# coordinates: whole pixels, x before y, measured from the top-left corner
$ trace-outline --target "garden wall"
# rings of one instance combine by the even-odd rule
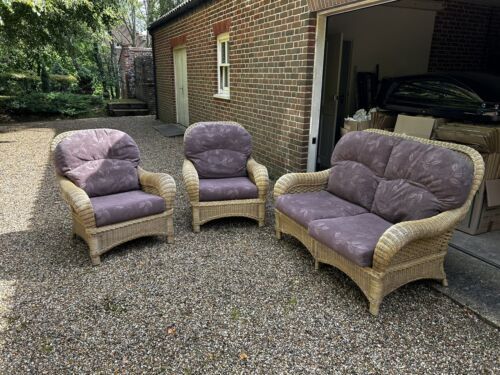
[[[155,114],[156,112],[155,84],[154,79],[154,71],[153,56],[137,56],[134,61],[135,73],[135,94],[136,98],[146,103],[147,103],[150,113]]]

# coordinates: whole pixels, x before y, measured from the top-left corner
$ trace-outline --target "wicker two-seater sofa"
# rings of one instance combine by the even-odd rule
[[[276,227],[276,236],[281,239],[282,233],[290,234],[300,240],[314,257],[316,269],[320,263],[331,264],[348,275],[361,289],[369,301],[371,314],[377,315],[381,301],[385,296],[399,287],[414,280],[426,278],[441,280],[443,285],[447,285],[443,264],[452,230],[465,215],[480,184],[484,173],[484,163],[478,152],[465,146],[422,139],[375,130],[347,133],[335,147],[331,160],[331,169],[313,173],[293,173],[282,176],[274,187]]]

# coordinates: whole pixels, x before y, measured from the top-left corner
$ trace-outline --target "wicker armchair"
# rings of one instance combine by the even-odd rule
[[[119,159],[127,152],[122,150],[127,147],[137,153],[137,164],[139,163],[137,146],[129,136],[122,132],[110,129],[71,131],[60,134],[54,138],[51,144],[51,155],[56,168],[56,176],[63,198],[70,208],[73,222],[72,237],[77,234],[88,244],[91,260],[94,265],[99,265],[101,261],[99,256],[120,244],[143,236],[161,235],[165,236],[169,244],[174,242],[173,211],[176,188],[175,182],[170,175],[162,173],[151,173],[136,165],[132,167],[135,171],[135,180],[131,184],[137,184],[137,189],[129,191],[126,189],[120,193],[112,192],[108,195],[88,194],[97,188],[87,181],[79,180],[79,176],[71,171],[64,173],[60,167],[62,155],[61,146],[68,142],[73,142],[66,146],[66,152],[85,168],[85,161],[97,162],[100,157],[115,159]],[[99,215],[95,210],[98,201],[103,202],[103,198],[115,200],[114,214],[101,210],[103,214]],[[93,147],[86,142],[81,144],[80,148],[75,147],[75,143],[89,138],[103,144],[107,142],[108,151],[88,151]],[[119,184],[124,180],[106,170],[106,166],[101,165],[104,174]],[[118,147],[105,139],[107,135],[113,135],[116,142],[123,142]],[[127,203],[127,199],[136,205],[131,210]],[[118,220],[116,216],[117,212],[126,220]],[[100,174],[101,182],[107,178]],[[114,201],[106,200],[107,206]],[[77,182],[73,182],[68,175]],[[116,141],[116,137],[121,138]]]
[[[468,147],[460,145],[421,139],[377,130],[368,130],[368,132],[390,137],[397,137],[410,141],[414,141],[455,151],[470,161],[470,184],[464,183],[463,200],[457,207],[445,210],[432,216],[390,223],[388,227],[374,243],[371,264],[362,266],[311,235],[312,229],[302,225],[279,209],[275,209],[275,225],[277,238],[280,239],[283,233],[292,235],[302,242],[315,259],[315,269],[322,263],[332,265],[345,273],[358,285],[370,303],[369,311],[376,316],[383,298],[388,294],[403,285],[418,279],[438,279],[447,287],[447,281],[444,269],[444,260],[453,229],[464,217],[482,180],[484,172],[484,163],[479,153]],[[337,178],[330,170],[312,173],[293,173],[282,176],[275,185],[273,197],[277,200],[289,194],[296,194],[308,192],[324,192],[328,188],[330,175]],[[366,226],[354,229],[362,232],[370,229]],[[404,209],[408,202],[406,199],[400,206]],[[346,218],[339,218],[345,222]]]
[[[192,223],[194,232],[200,232],[200,225],[215,219],[235,216],[246,217],[257,220],[260,227],[264,225],[265,215],[265,206],[269,183],[267,168],[254,160],[251,156],[251,139],[249,134],[241,125],[231,122],[202,122],[191,125],[186,131],[184,136],[185,158],[183,166],[183,177],[192,210]]]

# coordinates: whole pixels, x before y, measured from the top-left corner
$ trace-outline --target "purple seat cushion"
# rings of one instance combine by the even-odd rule
[[[340,198],[326,191],[320,191],[318,192],[310,192],[294,194],[286,194],[277,198],[276,203],[276,208],[303,226],[307,228],[311,221],[321,219],[343,217],[361,214],[368,211],[363,208]]]
[[[448,149],[409,140],[401,140],[393,149],[384,174],[384,180],[379,183],[373,203],[372,212],[392,222],[396,222],[421,219],[435,215],[441,212],[462,206],[466,200],[471,187],[473,176],[473,165],[465,155]]]
[[[392,224],[376,215],[369,213],[354,216],[330,219],[324,219],[312,221],[309,225],[308,231],[311,236],[326,246],[362,267],[368,267],[372,265],[373,256],[374,250],[379,239],[382,235]]]
[[[124,132],[112,129],[92,129],[79,131],[62,140],[57,146],[54,153],[54,160],[57,173],[66,177],[85,191],[91,197],[99,196],[140,189],[137,169],[140,159],[138,147],[132,138]]]
[[[251,180],[246,177],[235,177],[231,178],[207,179],[199,179],[199,187],[200,201],[217,201],[241,199],[251,199],[258,198],[258,190],[256,185]]]
[[[382,178],[394,144],[397,142],[397,138],[381,136],[373,133],[363,132],[352,132],[343,136],[335,148],[331,159],[332,167],[328,183],[327,190],[336,195],[351,202],[370,210],[372,206],[373,201],[380,179]]]
[[[104,196],[94,197],[90,199],[94,212],[97,227],[114,224],[126,221],[161,213],[165,211],[166,207],[164,199],[158,196],[146,193],[140,190],[125,192]]]
[[[246,164],[252,150],[251,137],[249,133],[242,127],[218,122],[206,122],[204,123],[199,123],[190,130],[184,139],[184,149],[186,158],[190,160],[194,165],[200,178],[210,179],[215,178],[240,177],[247,176]]]

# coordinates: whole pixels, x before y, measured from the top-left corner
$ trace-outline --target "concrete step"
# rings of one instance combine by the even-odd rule
[[[126,102],[108,103],[107,108],[108,106],[108,110],[112,110],[131,109],[147,109],[147,105],[146,103],[137,101],[138,102]]]
[[[112,116],[141,116],[148,115],[149,113],[149,109],[145,108],[137,109],[131,108],[127,108],[129,109],[110,109],[108,113]]]

